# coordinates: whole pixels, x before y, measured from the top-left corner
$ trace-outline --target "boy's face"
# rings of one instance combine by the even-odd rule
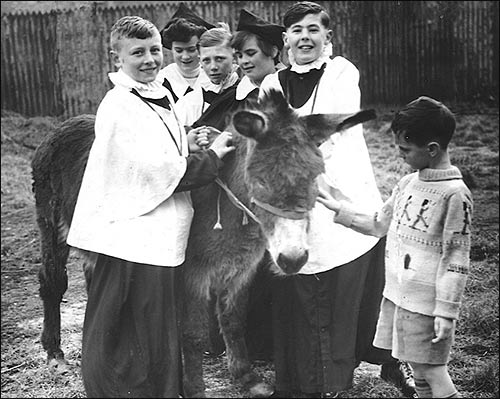
[[[245,75],[254,83],[260,85],[265,76],[271,73],[275,72],[275,66],[273,58],[264,54],[258,45],[257,40],[253,35],[243,44],[241,50],[235,50],[235,57],[239,66]],[[276,54],[277,56],[277,49]]]
[[[233,52],[232,48],[225,46],[214,46],[210,47],[200,47],[200,55],[202,67],[212,83],[219,84],[227,77],[232,70],[233,60]]]
[[[423,146],[419,146],[405,139],[405,132],[400,132],[395,135],[395,141],[396,145],[399,149],[399,154],[401,158],[403,158],[404,162],[409,165],[412,169],[419,170],[429,167],[432,159],[429,148],[429,144]]]
[[[199,37],[193,36],[188,42],[172,41],[172,53],[174,61],[182,72],[189,73],[193,71],[200,66],[200,54],[198,48]]]
[[[324,46],[330,42],[332,35],[332,31],[324,27],[321,22],[321,14],[307,14],[304,18],[288,27],[283,35],[284,41],[290,48],[297,64],[301,65],[310,63],[318,59],[322,54]]]
[[[117,51],[112,50],[111,53],[114,59],[115,65],[123,70],[128,76],[141,83],[148,83],[155,80],[162,65],[163,61],[163,53],[160,33],[157,30],[152,37],[144,39],[132,38],[124,38],[120,39],[118,44],[119,48]]]

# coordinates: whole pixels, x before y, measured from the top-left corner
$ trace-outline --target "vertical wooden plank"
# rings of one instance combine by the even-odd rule
[[[20,89],[24,93],[28,93],[28,96],[22,96],[22,114],[27,115],[31,115],[29,114],[31,103],[28,87],[29,87],[29,82],[27,74],[27,68],[28,64],[24,62],[16,62],[16,67],[19,69],[21,78],[21,85]],[[24,40],[25,25],[24,23],[25,19],[21,17],[20,18],[16,18],[15,43],[16,48],[15,53],[16,54],[18,50],[17,49],[23,48],[22,44]],[[29,47],[26,45],[26,51],[29,51]]]
[[[462,99],[464,95],[463,73],[464,67],[463,55],[464,51],[464,45],[463,47],[464,39],[464,6],[462,2],[462,6],[459,10],[459,14],[454,28],[456,33],[457,40],[456,53],[456,57],[457,63],[455,69],[455,79],[461,84],[457,85],[458,90],[458,94]]]
[[[465,87],[464,87],[466,97],[469,93],[470,82],[469,79],[469,74],[470,70],[469,65],[469,58],[468,53],[469,55],[470,25],[470,6],[468,1],[464,2],[466,12],[464,15],[464,39],[463,43],[464,51],[464,83]]]
[[[418,87],[421,87],[422,82],[421,79],[421,66],[418,59],[421,59],[421,42],[420,37],[421,23],[421,19],[420,15],[421,11],[419,2],[414,2],[414,19],[413,23],[414,29],[414,55],[413,64],[415,68],[414,84],[413,91],[411,95],[412,98],[418,94]]]
[[[29,18],[31,25],[30,35],[29,40],[34,43],[34,46],[32,56],[32,61],[36,66],[33,70],[33,90],[32,94],[36,104],[36,108],[33,113],[35,115],[42,115],[46,114],[48,110],[47,107],[49,103],[44,95],[44,90],[46,93],[46,85],[42,76],[42,71],[45,65],[49,64],[48,55],[44,53],[41,39],[42,37],[42,30],[46,28],[42,25],[43,19],[43,14],[35,14],[35,18]]]
[[[2,49],[1,53],[2,65],[1,71],[2,77],[2,83],[1,87],[2,95],[2,107],[10,110],[19,111],[19,100],[17,100],[19,83],[17,70],[15,67],[15,58],[13,46],[13,16],[2,15],[1,34],[2,32]]]

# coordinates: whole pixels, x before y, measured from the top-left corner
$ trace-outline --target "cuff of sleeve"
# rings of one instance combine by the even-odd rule
[[[223,160],[219,158],[215,152],[211,149],[208,149],[207,152],[217,168],[218,169],[220,169],[224,164]]]
[[[437,316],[449,319],[458,319],[459,311],[461,303],[459,302],[452,302],[436,299],[436,305],[432,316]]]
[[[334,217],[334,221],[347,227],[351,226],[354,219],[355,213],[348,203],[347,203],[343,201],[342,200],[340,208],[338,212]]]

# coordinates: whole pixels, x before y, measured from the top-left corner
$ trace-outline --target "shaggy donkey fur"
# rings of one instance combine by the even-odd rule
[[[227,196],[214,182],[191,192],[195,211],[184,266],[183,350],[184,370],[184,393],[186,397],[205,397],[205,386],[203,380],[202,359],[207,340],[207,309],[210,295],[215,298],[217,316],[226,347],[228,364],[231,375],[255,397],[268,397],[273,389],[252,371],[245,342],[245,321],[250,284],[256,273],[257,267],[267,248],[272,256],[276,273],[284,276],[298,272],[308,259],[307,240],[308,212],[314,205],[317,193],[315,178],[323,171],[324,165],[318,146],[335,132],[374,118],[374,111],[362,111],[354,115],[314,115],[299,117],[278,92],[271,92],[259,103],[234,113],[231,125],[225,130],[232,130],[236,151],[227,156],[220,177],[241,202],[254,211],[260,223],[249,218],[229,200]],[[60,303],[67,288],[66,264],[69,251],[66,238],[90,148],[94,139],[94,115],[82,115],[70,119],[42,142],[36,151],[32,163],[37,220],[41,235],[42,265],[39,272],[40,294],[44,304],[44,325],[42,335],[42,344],[47,353],[49,362],[61,368],[66,364],[60,345]],[[88,283],[91,277],[95,254],[85,253],[84,271]]]

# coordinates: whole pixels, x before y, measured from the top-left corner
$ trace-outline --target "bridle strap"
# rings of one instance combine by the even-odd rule
[[[308,210],[303,208],[294,210],[287,210],[281,209],[264,202],[258,200],[254,198],[251,198],[251,202],[270,213],[274,214],[274,215],[289,219],[298,220],[303,219],[308,215]]]
[[[303,208],[294,210],[286,210],[275,207],[267,203],[265,203],[254,198],[251,198],[251,202],[270,213],[284,218],[295,220],[300,220],[305,218],[308,214],[308,210]],[[252,211],[241,202],[229,188],[221,179],[217,177],[214,182],[225,191],[231,203],[236,207],[241,210],[253,220],[260,225],[262,223],[260,221]]]
[[[247,214],[250,218],[256,222],[256,223],[261,224],[260,220],[254,215],[252,211],[245,206],[235,195],[229,188],[221,179],[217,177],[214,182],[221,187],[226,193],[229,199],[233,205]]]

